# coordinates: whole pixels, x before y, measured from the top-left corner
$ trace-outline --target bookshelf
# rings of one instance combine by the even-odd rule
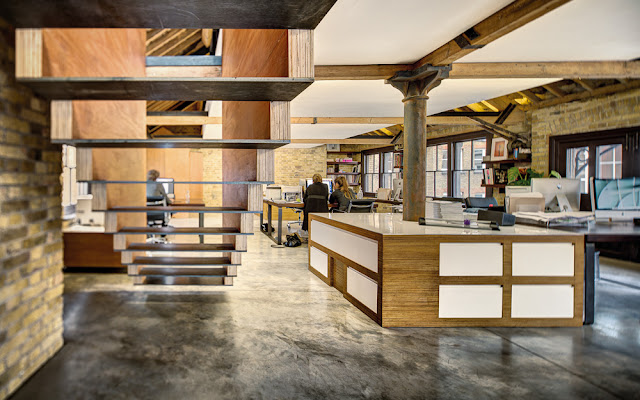
[[[513,166],[518,166],[531,163],[531,157],[520,159],[511,159],[488,161],[482,162],[489,167],[483,170],[483,183],[480,185],[483,187],[501,190],[505,188],[507,183],[507,170]]]
[[[344,151],[327,150],[327,158],[326,162],[327,170],[326,174],[328,178],[334,179],[341,175],[345,177],[353,191],[357,193],[361,182],[361,157],[360,152]]]

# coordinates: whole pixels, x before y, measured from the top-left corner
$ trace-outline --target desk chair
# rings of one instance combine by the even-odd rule
[[[153,212],[147,212],[147,226],[152,227],[167,227],[169,222],[169,213],[163,212],[151,211]],[[146,205],[150,207],[157,206],[155,207],[167,205],[165,198],[162,196],[148,196],[147,199]],[[166,235],[154,235],[147,235],[147,239],[154,243],[167,243]]]
[[[332,209],[332,212],[351,213],[373,213],[374,204],[375,200],[353,199],[350,201],[346,211],[341,211],[337,209]]]
[[[296,221],[291,221],[287,223],[287,226],[288,230],[290,229],[292,225],[296,224],[300,224],[300,228],[302,226],[303,222],[301,219],[302,213],[303,213],[303,209],[297,208],[296,208],[292,210],[298,215],[298,220]]]

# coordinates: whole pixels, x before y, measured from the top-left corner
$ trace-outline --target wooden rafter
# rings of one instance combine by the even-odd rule
[[[516,62],[494,63],[453,63],[448,79],[481,79],[514,78],[544,78],[575,79],[640,78],[640,61],[583,61],[579,62]]]
[[[595,90],[595,86],[591,83],[587,81],[580,79],[575,79],[574,82],[578,84],[586,90],[590,92],[592,92]]]
[[[555,84],[547,84],[542,87],[558,98],[562,98],[568,94],[561,89]]]
[[[621,83],[600,87],[591,91],[586,90],[578,93],[569,94],[563,97],[541,101],[534,105],[535,108],[539,108],[551,106],[565,103],[578,100],[584,100],[593,97],[602,96],[633,89],[640,88],[640,80],[633,80],[625,84]]]
[[[528,99],[532,104],[536,104],[540,103],[541,99],[530,90],[524,90],[517,93],[521,94],[524,97]]]
[[[568,2],[570,0],[517,0],[474,26],[459,36],[424,57],[412,65],[414,69],[427,64],[438,66],[451,64],[462,57],[530,22]]]
[[[157,55],[161,50],[168,46],[170,46],[173,41],[186,31],[186,29],[169,29],[161,38],[154,42],[147,44],[146,52],[147,56],[153,55]]]

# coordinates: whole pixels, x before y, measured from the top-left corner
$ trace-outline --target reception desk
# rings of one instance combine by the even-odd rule
[[[522,326],[581,326],[583,321],[584,235],[527,226],[503,227],[498,231],[430,226],[421,226],[414,222],[402,221],[402,214],[319,214],[311,213],[309,235],[309,270],[326,283],[343,293],[345,298],[383,327]]]

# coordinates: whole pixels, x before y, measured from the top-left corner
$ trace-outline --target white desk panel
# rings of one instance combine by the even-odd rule
[[[363,266],[374,272],[378,273],[378,242],[374,240],[313,220],[311,223],[309,239]]]
[[[310,247],[309,252],[310,250],[310,266],[312,267],[326,277],[328,277],[328,255],[314,247]]]
[[[544,285],[512,285],[512,294],[511,317],[514,318],[573,318],[574,310],[574,288],[570,285]]]
[[[502,318],[502,294],[503,290],[501,285],[439,285],[439,318]]]
[[[441,243],[439,254],[439,272],[440,276],[503,276],[503,246],[499,243]]]
[[[574,247],[572,243],[512,243],[512,276],[574,276]]]
[[[377,304],[378,286],[376,282],[352,268],[348,266],[347,271],[347,292],[371,310],[377,313]]]

